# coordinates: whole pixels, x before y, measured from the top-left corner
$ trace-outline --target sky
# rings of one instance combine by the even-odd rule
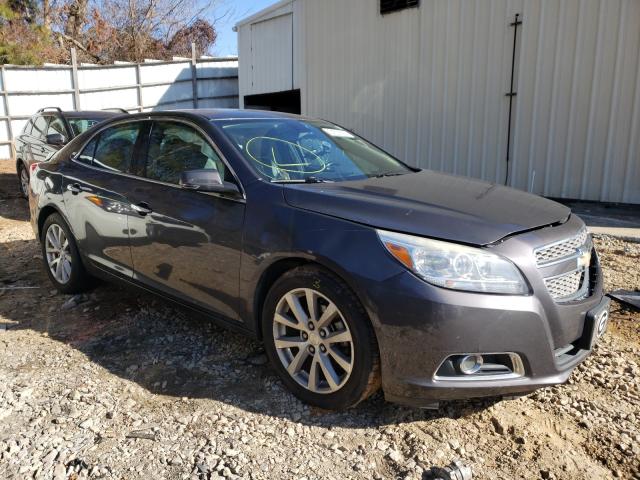
[[[240,20],[249,16],[264,8],[277,2],[279,0],[224,0],[213,11],[212,16],[216,19],[223,15],[222,19],[216,20],[215,24],[218,35],[216,42],[212,49],[212,53],[216,56],[237,56],[237,34],[232,31],[233,26]]]

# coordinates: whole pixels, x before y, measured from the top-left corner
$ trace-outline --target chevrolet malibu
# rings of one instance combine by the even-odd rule
[[[303,401],[323,408],[342,409],[354,406],[381,387],[387,400],[419,407],[434,406],[438,401],[483,396],[512,396],[566,381],[606,329],[609,304],[603,293],[601,270],[593,244],[582,220],[558,203],[506,187],[410,167],[349,131],[328,122],[279,113],[236,110],[202,110],[143,113],[109,120],[75,138],[48,162],[33,165],[29,191],[31,220],[42,247],[45,268],[54,286],[64,294],[84,290],[91,276],[137,286],[205,314],[209,318],[262,340],[269,360],[286,386]]]

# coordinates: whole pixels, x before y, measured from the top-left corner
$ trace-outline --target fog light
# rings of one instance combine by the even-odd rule
[[[467,355],[460,359],[458,367],[461,373],[468,375],[474,374],[478,372],[481,368],[483,364],[483,357],[480,355]]]

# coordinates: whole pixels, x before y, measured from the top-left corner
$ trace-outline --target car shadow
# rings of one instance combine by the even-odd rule
[[[380,392],[348,412],[329,412],[307,407],[288,392],[267,363],[260,343],[218,326],[210,319],[156,296],[117,285],[101,283],[85,294],[76,296],[58,294],[52,287],[45,272],[38,242],[33,239],[3,241],[0,236],[0,315],[8,325],[9,330],[32,330],[80,351],[91,361],[121,378],[138,384],[152,394],[179,399],[184,397],[208,399],[226,403],[249,412],[286,418],[304,424],[329,427],[365,428],[446,417],[459,418],[483,410],[498,400],[492,399],[445,403],[436,411],[407,408],[385,402]],[[27,203],[21,199],[13,199],[0,206],[0,222],[5,222],[7,210],[20,211],[12,218],[27,221]]]

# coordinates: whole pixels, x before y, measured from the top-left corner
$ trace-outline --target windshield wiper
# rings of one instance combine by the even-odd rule
[[[303,179],[289,179],[273,180],[270,182],[275,183],[326,183],[329,181],[316,177],[307,177]]]
[[[398,176],[406,174],[408,172],[386,172],[388,173],[384,173],[372,175],[372,177],[376,178],[389,177],[394,176]]]

